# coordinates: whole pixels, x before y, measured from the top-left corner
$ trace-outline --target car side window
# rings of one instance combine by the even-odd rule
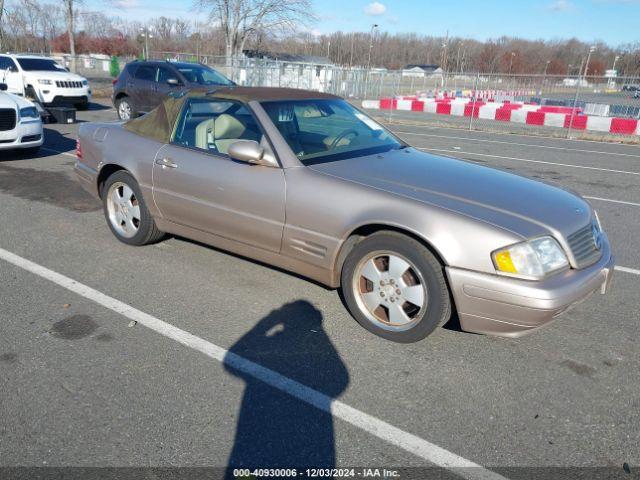
[[[262,133],[256,121],[248,109],[240,103],[224,100],[191,99],[186,102],[177,125],[174,136],[173,143],[179,145],[217,154],[227,155],[229,146],[239,140],[252,140],[260,142],[262,138]]]
[[[148,65],[142,65],[137,68],[135,74],[135,78],[141,80],[152,81],[156,81],[156,71],[157,67]]]
[[[158,70],[158,75],[157,79],[158,83],[167,83],[168,79],[173,79],[178,80],[178,78],[176,74],[170,69],[165,67],[159,67]]]
[[[17,71],[17,68],[14,61],[9,57],[2,56],[1,58],[0,56],[0,71],[4,71],[8,69],[9,70],[13,72]]]

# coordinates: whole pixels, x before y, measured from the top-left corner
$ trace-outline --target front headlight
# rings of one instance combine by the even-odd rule
[[[492,257],[494,265],[497,271],[500,272],[531,279],[540,279],[552,272],[566,268],[568,265],[568,260],[564,252],[556,240],[549,236],[545,236],[516,244],[493,252]]]
[[[20,118],[23,119],[35,119],[40,118],[40,116],[38,110],[34,107],[26,107],[20,109]]]
[[[89,83],[88,80],[84,79],[82,81],[82,85],[87,86],[88,86]]]
[[[37,81],[41,84],[46,85],[52,85],[52,80],[46,79],[40,79]]]

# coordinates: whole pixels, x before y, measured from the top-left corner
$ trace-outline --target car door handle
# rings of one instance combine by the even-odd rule
[[[164,168],[177,168],[177,164],[176,164],[169,158],[164,157],[166,158],[157,159],[155,163],[163,167]]]

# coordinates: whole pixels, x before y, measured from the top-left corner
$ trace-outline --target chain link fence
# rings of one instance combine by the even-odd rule
[[[285,87],[320,91],[339,95],[383,118],[387,122],[420,124],[477,130],[640,143],[640,77],[617,77],[537,75],[512,75],[489,73],[445,73],[438,69],[430,72],[410,70],[363,69],[308,62],[297,62],[268,58],[228,57],[169,52],[150,52],[149,59],[203,63],[216,69],[239,85]],[[89,78],[96,87],[110,90],[109,57],[80,56],[75,60],[78,73]],[[119,58],[121,68],[134,58]],[[68,66],[71,60],[66,56],[59,60]]]

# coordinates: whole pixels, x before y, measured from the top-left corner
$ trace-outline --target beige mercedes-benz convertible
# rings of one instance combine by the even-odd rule
[[[288,89],[232,87],[171,96],[148,115],[123,123],[84,123],[80,128],[75,171],[84,187],[102,200],[107,224],[118,239],[134,246],[160,241],[166,233],[187,237],[306,276],[332,288],[341,287],[347,308],[360,324],[377,335],[398,342],[417,342],[456,313],[463,331],[516,337],[542,326],[597,290],[604,294],[611,279],[614,261],[608,240],[591,205],[575,193],[509,173],[458,160],[430,155],[412,148],[362,112],[334,95]]]

